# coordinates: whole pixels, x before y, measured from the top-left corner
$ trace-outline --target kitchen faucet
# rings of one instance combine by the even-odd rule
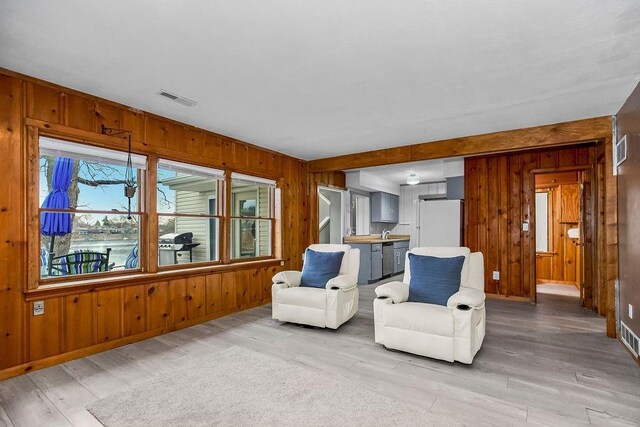
[[[382,239],[388,239],[391,232],[390,230],[385,230],[387,229],[383,230],[382,235]]]

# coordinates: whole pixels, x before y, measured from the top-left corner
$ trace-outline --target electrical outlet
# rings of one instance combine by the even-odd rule
[[[44,315],[45,310],[44,301],[35,301],[33,304],[33,315],[36,316],[40,315]]]
[[[523,222],[522,225],[522,231],[528,232],[529,230],[529,223],[527,222]]]
[[[628,315],[630,319],[633,319],[633,306],[632,304],[628,304]]]
[[[492,276],[493,280],[499,281],[500,279],[500,272],[498,271],[493,271],[493,275]]]

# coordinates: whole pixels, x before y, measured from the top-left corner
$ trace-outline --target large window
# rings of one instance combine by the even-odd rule
[[[236,173],[231,174],[231,216],[230,220],[231,254],[231,259],[256,258],[269,257],[273,255],[273,233],[275,226],[275,210],[274,206],[275,196],[275,181]]]
[[[157,179],[158,242],[159,266],[165,266],[216,261],[220,260],[220,246],[219,242],[221,215],[219,211],[220,202],[219,195],[224,193],[221,189],[223,185],[224,173],[220,170],[179,163],[161,159],[158,163]]]
[[[541,253],[550,252],[550,233],[549,208],[550,194],[549,190],[535,192],[535,208],[536,240],[536,252]]]
[[[85,142],[88,134],[72,130],[53,136],[44,128],[29,125],[30,129],[28,144],[29,158],[37,159],[29,169],[28,180],[37,184],[28,199],[29,241],[28,289],[37,289],[40,285],[75,284],[104,275],[120,276],[124,282],[130,274],[148,274],[175,269],[208,268],[218,265],[268,259],[280,254],[280,194],[273,180],[149,156],[131,154],[130,163],[126,145],[116,138],[97,136],[95,141]],[[136,188],[133,198],[126,197],[128,184]]]
[[[124,194],[124,187],[127,153],[79,144],[42,136],[39,140],[39,182],[40,278],[48,278],[139,269],[139,251],[140,221],[142,212],[140,190],[132,200],[130,215],[128,211],[128,200]],[[136,186],[140,181],[140,172],[146,168],[146,157],[136,155],[132,157]]]

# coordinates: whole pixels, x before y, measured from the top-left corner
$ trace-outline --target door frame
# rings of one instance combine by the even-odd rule
[[[347,190],[340,189],[335,187],[330,187],[319,185],[318,184],[316,196],[318,200],[318,203],[316,207],[317,212],[316,216],[318,220],[318,223],[313,225],[317,233],[319,242],[319,221],[321,220],[319,213],[320,205],[319,198],[320,200],[320,190],[328,191],[339,194],[341,206],[340,207],[340,244],[342,244],[345,230],[344,226],[345,222],[346,208],[345,203],[349,203],[348,198],[347,199],[348,194]]]
[[[597,226],[597,214],[602,207],[598,206],[598,199],[597,194],[605,190],[600,188],[600,183],[597,179],[596,172],[593,165],[583,165],[552,168],[543,168],[531,170],[533,176],[532,183],[535,195],[535,175],[575,171],[588,174],[590,185],[589,203],[585,203],[586,196],[582,183],[580,189],[580,221],[579,225],[581,232],[581,273],[580,296],[581,305],[591,310],[593,309],[594,293],[597,281],[597,269],[593,267],[598,264],[600,258],[607,254],[597,252],[595,247],[604,230]],[[531,303],[537,303],[537,265],[535,261],[532,270],[534,279],[529,281],[534,288],[530,289]],[[534,208],[531,213],[530,234],[531,232],[535,243],[536,221]],[[532,258],[536,260],[536,244],[531,246]],[[590,299],[585,299],[586,287],[591,287]],[[587,211],[588,204],[592,213],[590,219],[584,218]],[[584,285],[588,279],[590,286]],[[586,236],[591,236],[589,242]]]

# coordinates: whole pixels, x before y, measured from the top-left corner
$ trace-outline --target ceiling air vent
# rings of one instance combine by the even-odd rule
[[[194,106],[198,103],[197,102],[192,100],[185,97],[180,96],[162,89],[159,94],[164,97],[180,104],[184,106],[190,107]]]

